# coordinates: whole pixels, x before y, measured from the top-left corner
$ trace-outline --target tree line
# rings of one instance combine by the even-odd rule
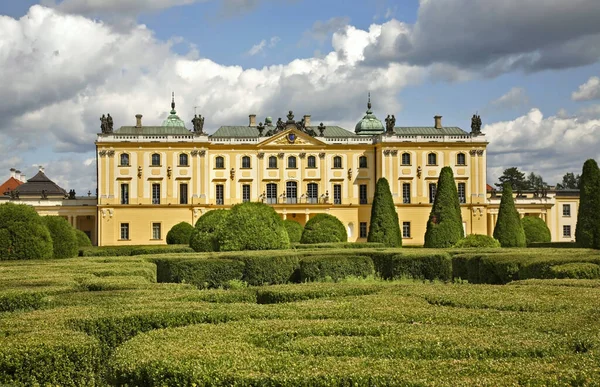
[[[499,188],[502,188],[507,182],[511,187],[512,191],[537,190],[547,189],[550,186],[544,180],[542,176],[533,172],[531,172],[527,175],[516,167],[511,167],[504,170],[503,174],[498,178],[499,182],[494,184]],[[563,176],[562,181],[556,184],[556,189],[579,189],[581,182],[581,175],[568,172]]]

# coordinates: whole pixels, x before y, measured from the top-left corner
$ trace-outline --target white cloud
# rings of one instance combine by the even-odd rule
[[[529,99],[526,92],[524,88],[518,87],[512,87],[508,92],[492,102],[492,106],[493,105],[500,108],[515,108],[527,105],[529,103]]]
[[[279,36],[275,36],[270,38],[268,43],[266,39],[264,39],[260,42],[252,47],[247,53],[247,55],[254,56],[260,53],[264,52],[265,48],[274,48],[280,40]]]
[[[304,32],[302,43],[306,44],[311,40],[315,40],[320,43],[324,43],[328,39],[330,39],[332,34],[339,31],[344,29],[350,22],[350,18],[346,17],[333,17],[328,20],[324,21],[318,20],[314,22],[310,30]]]
[[[572,99],[576,101],[582,101],[600,99],[600,77],[592,76],[587,82],[579,86],[579,90],[572,92]]]
[[[494,171],[501,173],[506,168],[517,166],[522,171],[540,173],[549,184],[554,184],[561,181],[563,175],[568,172],[576,172],[580,171],[585,160],[589,158],[600,159],[600,117],[585,119],[578,117],[567,117],[553,116],[545,117],[539,109],[534,108],[524,115],[513,120],[494,123],[485,126],[481,129],[487,136],[490,143],[488,147],[488,169],[490,173],[490,183],[495,182],[498,176],[494,176]]]

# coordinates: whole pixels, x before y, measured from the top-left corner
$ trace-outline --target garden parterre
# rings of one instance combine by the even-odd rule
[[[502,286],[417,280],[380,281],[372,278],[322,282],[202,290],[188,283],[157,283],[154,260],[215,259],[220,255],[183,254],[166,257],[105,257],[0,263],[0,385],[168,385],[245,386],[304,385],[309,386],[368,385],[595,385],[600,378],[600,279],[522,279]],[[563,265],[572,262],[596,263],[594,256],[582,252],[500,249],[499,254],[545,256]],[[344,254],[321,249],[301,254],[335,256]],[[401,254],[418,257],[424,253],[424,249],[404,249]],[[363,249],[368,256],[382,249]],[[239,253],[226,255],[229,260],[237,260]],[[453,257],[471,253],[457,251]],[[247,256],[261,256],[258,251]]]

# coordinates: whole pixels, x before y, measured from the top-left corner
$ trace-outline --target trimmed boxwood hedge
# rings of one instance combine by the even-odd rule
[[[44,216],[42,218],[51,235],[53,243],[53,258],[68,258],[77,257],[79,250],[79,245],[76,234],[74,229],[65,218],[58,216]]]
[[[167,234],[166,239],[167,244],[171,245],[178,244],[189,244],[191,235],[195,228],[190,224],[186,222],[180,222],[172,227]]]
[[[224,259],[188,259],[177,260],[175,259],[159,260],[155,260],[157,267],[157,282],[190,283],[202,289],[209,288],[227,287],[230,280],[242,280],[245,266],[243,262],[238,260]]]
[[[453,247],[458,248],[500,248],[500,242],[493,238],[487,235],[477,234],[471,234],[466,237],[458,241]]]
[[[567,263],[567,264],[552,266],[550,269],[551,273],[557,278],[562,279],[562,278],[585,279],[596,279],[600,278],[600,267],[598,264],[590,263]]]
[[[294,282],[294,275],[299,265],[297,256],[244,256],[239,259],[244,263],[243,280],[250,285],[256,286],[274,284],[284,284],[290,282]]]
[[[295,221],[290,219],[283,220],[290,242],[290,243],[294,244],[295,243],[299,243],[301,239],[304,228],[301,224]]]
[[[305,225],[301,240],[302,244],[328,243],[347,242],[348,237],[346,229],[341,221],[334,216],[327,214],[318,214],[311,218]]]
[[[82,231],[78,229],[75,229],[75,233],[79,249],[80,248],[91,247],[92,243],[90,239],[87,234],[86,234]]]
[[[338,255],[336,256],[326,256],[308,257],[300,259],[299,278],[301,282],[310,281],[315,281],[329,279],[336,281],[351,276],[365,278],[374,274],[374,266],[371,257],[358,255],[348,256]]]
[[[384,279],[390,280],[403,278],[407,278],[448,281],[452,279],[452,260],[449,254],[445,253],[435,253],[413,254],[409,255],[383,253],[372,256],[378,274]]]
[[[126,256],[147,255],[164,254],[187,253],[195,251],[186,245],[167,245],[145,246],[138,246],[134,245],[132,246],[108,246],[85,248],[80,249],[79,254],[80,256],[93,257],[107,257]]]

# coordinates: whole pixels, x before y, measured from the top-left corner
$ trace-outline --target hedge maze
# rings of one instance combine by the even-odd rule
[[[0,385],[123,386],[239,386],[526,385],[594,385],[600,378],[600,269],[600,251],[578,249],[392,249],[366,245],[327,247],[321,245],[294,250],[216,253],[175,252],[181,247],[137,249],[146,255],[130,256],[132,248],[119,257],[85,257],[55,260],[2,261],[0,267]]]

